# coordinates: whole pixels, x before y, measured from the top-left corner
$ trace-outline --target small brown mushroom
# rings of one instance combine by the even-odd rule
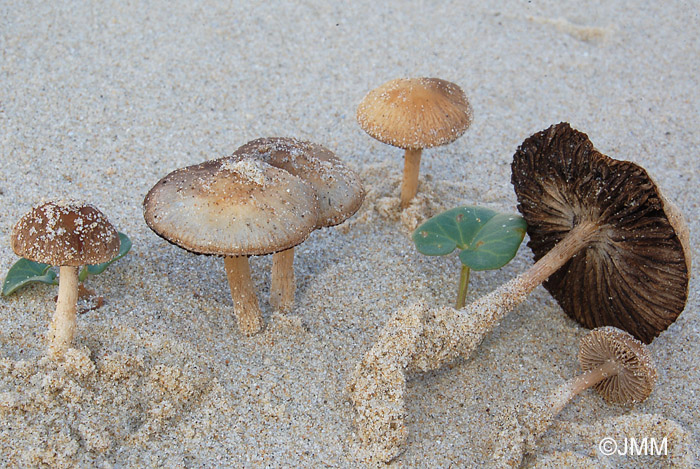
[[[286,171],[310,184],[316,193],[319,204],[319,211],[316,228],[333,226],[341,223],[354,214],[359,208],[364,198],[364,190],[357,175],[329,150],[321,145],[292,138],[277,137],[279,138],[259,138],[239,147],[230,158],[235,160],[247,158],[254,158]],[[275,309],[286,311],[292,307],[294,301],[295,283],[293,264],[294,248],[274,253],[271,281],[270,302]]]
[[[584,373],[561,385],[542,402],[535,404],[519,417],[522,426],[526,433],[524,441],[534,441],[546,432],[555,418],[572,398],[593,386],[609,404],[632,405],[646,400],[653,390],[657,377],[656,370],[646,346],[628,333],[611,326],[594,329],[581,339],[579,351],[579,360]]]
[[[49,330],[49,340],[48,354],[53,358],[61,357],[71,344],[75,332],[78,291],[78,283],[79,267],[87,264],[96,264],[109,261],[119,253],[120,240],[117,232],[101,211],[91,205],[72,202],[48,202],[34,208],[22,217],[13,228],[11,242],[13,251],[18,255],[32,261],[59,267],[59,290],[56,308]]]
[[[176,170],[164,177],[149,191],[144,201],[144,216],[147,224],[154,232],[168,241],[193,253],[223,256],[239,329],[246,335],[252,335],[262,328],[263,322],[256,295],[251,282],[248,257],[252,255],[263,255],[289,249],[305,240],[316,225],[318,205],[313,189],[302,180],[286,172],[255,159],[247,158],[239,160],[219,159]]]
[[[462,89],[456,84],[438,78],[419,78],[409,79],[401,78],[392,80],[369,92],[360,103],[357,110],[357,119],[362,129],[374,138],[382,142],[405,150],[405,161],[401,195],[401,209],[406,208],[417,193],[419,169],[422,149],[448,144],[460,137],[472,122],[472,109]]]

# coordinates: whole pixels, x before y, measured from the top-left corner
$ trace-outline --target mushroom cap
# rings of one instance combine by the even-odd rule
[[[610,325],[626,330],[644,342],[649,343],[672,323],[683,310],[687,299],[690,269],[687,229],[678,210],[667,202],[643,168],[631,162],[614,160],[598,152],[585,134],[573,129],[566,123],[560,123],[533,135],[524,141],[515,153],[512,165],[512,180],[519,203],[518,208],[527,222],[530,247],[537,261],[554,247],[575,226],[583,221],[594,222],[599,227],[587,245],[543,284],[570,317],[589,328]]]
[[[594,386],[607,402],[628,405],[644,401],[652,392],[657,376],[655,367],[646,346],[626,332],[611,326],[607,326],[592,330],[580,340],[579,361],[583,370],[588,371],[599,367],[609,361],[613,361],[617,366],[618,373],[605,378]]]
[[[451,143],[462,135],[472,122],[472,109],[462,89],[456,84],[437,78],[400,78],[392,80],[369,92],[360,103],[357,110],[357,120],[363,130],[379,141],[404,149],[417,150]]]
[[[58,266],[78,266],[106,262],[114,258],[119,253],[120,243],[118,233],[102,212],[93,206],[72,201],[51,201],[33,208],[19,220],[12,230],[11,243],[13,251],[18,255],[32,261]]]
[[[157,234],[172,243],[193,253],[225,256],[258,255],[268,254],[291,248],[304,241],[315,227],[318,209],[315,193],[311,187],[299,178],[258,160],[248,158],[239,160],[218,159],[175,170],[160,180],[147,194],[144,201],[144,217],[149,227]]]
[[[277,137],[275,138],[260,138],[249,142],[237,149],[230,158],[239,159],[249,157],[258,159],[300,178],[311,185],[317,194],[319,205],[319,216],[317,227],[333,226],[341,223],[354,214],[361,206],[365,193],[358,176],[329,150],[321,145],[292,138]]]

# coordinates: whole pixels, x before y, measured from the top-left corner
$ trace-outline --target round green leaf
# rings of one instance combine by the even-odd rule
[[[36,282],[48,284],[57,284],[57,275],[55,271],[51,270],[51,266],[47,264],[34,262],[21,257],[9,270],[3,284],[2,293],[3,296],[9,296],[24,286]]]
[[[516,215],[504,214],[485,208],[473,206],[465,206],[446,211],[428,220],[416,229],[413,235],[413,240],[419,252],[428,255],[447,255],[456,248],[461,249],[460,258],[463,264],[474,270],[488,270],[500,268],[514,257],[524,237],[526,230],[526,224],[523,218]]]

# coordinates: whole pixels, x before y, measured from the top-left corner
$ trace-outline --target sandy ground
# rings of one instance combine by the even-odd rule
[[[8,243],[12,225],[42,199],[73,197],[96,204],[134,243],[133,252],[87,284],[106,299],[103,308],[79,316],[75,347],[60,365],[41,357],[56,288],[38,284],[0,301],[0,465],[7,467],[45,466],[58,467],[356,467],[362,463],[353,421],[354,413],[344,391],[349,373],[395,310],[419,300],[438,307],[455,301],[458,257],[426,258],[415,251],[407,228],[421,218],[464,203],[515,212],[516,200],[510,184],[510,160],[521,140],[563,119],[586,133],[601,152],[643,165],[688,218],[694,266],[686,312],[650,346],[660,372],[656,391],[635,409],[610,406],[590,391],[570,403],[524,464],[545,467],[566,465],[622,467],[688,465],[700,457],[700,344],[698,271],[700,148],[697,65],[700,61],[699,13],[693,1],[588,4],[579,1],[521,2],[235,2],[10,2],[0,2],[0,271],[5,272],[17,260]],[[268,304],[271,258],[253,258],[251,265],[267,328],[251,339],[238,334],[221,259],[188,254],[151,233],[140,211],[144,194],[164,175],[177,168],[225,155],[248,141],[263,136],[292,136],[325,144],[360,174],[369,196],[357,216],[343,226],[316,231],[296,252],[297,304],[288,317],[273,313]],[[576,344],[586,331],[566,317],[545,290],[541,288],[494,330],[471,359],[410,380],[407,389],[409,440],[396,464],[411,467],[471,467],[491,463],[494,449],[508,443],[498,415],[577,373]],[[461,85],[473,105],[474,121],[467,133],[453,144],[424,152],[419,206],[401,218],[396,210],[402,151],[372,140],[356,125],[355,108],[366,92],[390,79],[405,76],[437,76]],[[649,437],[669,434],[669,457],[603,456],[596,448],[602,437]],[[488,292],[531,265],[533,256],[524,243],[514,261],[499,271],[472,274],[470,299]]]

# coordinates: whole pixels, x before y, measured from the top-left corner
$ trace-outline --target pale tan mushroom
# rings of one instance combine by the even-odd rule
[[[11,242],[14,253],[32,261],[59,267],[59,290],[56,308],[50,327],[48,340],[49,344],[48,351],[50,357],[59,358],[69,347],[75,334],[78,293],[78,279],[80,265],[97,264],[111,260],[119,253],[120,240],[117,232],[101,211],[91,205],[74,202],[48,202],[34,208],[22,217],[13,228]]]
[[[144,216],[148,225],[154,232],[168,241],[193,253],[223,256],[239,329],[246,335],[253,335],[263,327],[263,321],[256,294],[251,282],[248,256],[269,254],[289,249],[305,240],[316,226],[318,205],[314,191],[308,184],[293,175],[255,159],[246,158],[241,160],[219,159],[176,170],[163,178],[150,190],[144,201]]]
[[[364,190],[357,175],[329,150],[321,145],[292,138],[276,137],[274,138],[260,138],[247,143],[236,150],[229,158],[233,160],[248,158],[254,158],[286,171],[310,184],[316,193],[319,205],[318,218],[316,228],[338,225],[354,214],[360,207],[364,198]],[[288,311],[293,305],[296,285],[293,266],[294,247],[273,254],[270,296],[270,305],[281,311]]]
[[[456,84],[437,78],[401,78],[392,80],[369,92],[360,103],[357,110],[357,119],[362,129],[374,138],[382,142],[405,150],[405,161],[401,194],[401,209],[406,208],[417,193],[419,169],[422,149],[448,144],[460,137],[472,122],[472,109],[462,89]]]

